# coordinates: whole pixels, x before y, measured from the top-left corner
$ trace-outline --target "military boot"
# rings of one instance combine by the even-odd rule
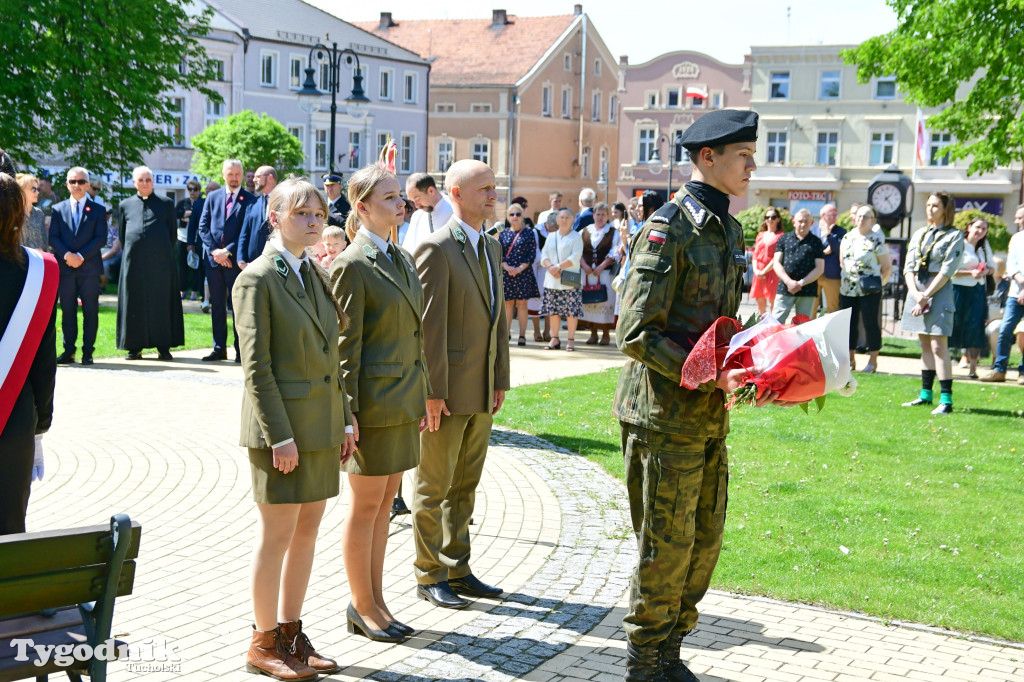
[[[667,678],[662,671],[660,649],[660,644],[652,644],[639,646],[627,641],[626,656],[626,665],[625,682],[667,682]]]
[[[698,678],[694,675],[680,659],[681,640],[689,633],[685,631],[673,631],[660,645],[661,666],[666,680],[670,682],[699,682]]]

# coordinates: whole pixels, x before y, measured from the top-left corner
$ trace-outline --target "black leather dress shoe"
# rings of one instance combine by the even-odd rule
[[[461,595],[466,595],[474,597],[494,597],[500,595],[503,591],[501,588],[485,584],[472,574],[466,576],[461,578],[449,579],[448,584],[453,591]]]
[[[417,586],[417,594],[420,598],[430,602],[436,606],[455,609],[462,609],[469,605],[469,603],[454,593],[447,582],[443,581],[433,584]]]
[[[131,361],[142,360],[142,355],[141,351],[131,351],[125,356],[125,360]]]
[[[158,359],[161,361],[169,361],[173,360],[173,356],[171,354],[168,349],[158,349]]]
[[[74,352],[65,352],[57,357],[56,362],[58,364],[70,364],[74,363]]]
[[[92,355],[82,355],[81,365],[93,365],[94,361]]]
[[[207,362],[216,361],[226,361],[228,358],[226,351],[222,350],[215,350],[208,355],[203,357],[202,360]]]
[[[407,515],[411,513],[411,511],[406,504],[401,496],[396,496],[393,501],[392,507],[391,508],[389,520],[393,521],[395,517],[402,515]]]

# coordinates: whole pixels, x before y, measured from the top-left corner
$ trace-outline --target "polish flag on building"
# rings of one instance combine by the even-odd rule
[[[922,166],[927,165],[930,155],[930,139],[922,110],[918,106],[917,110],[916,133],[916,157],[918,165]]]
[[[686,87],[686,97],[699,97],[703,99],[707,99],[708,97],[707,88],[697,85],[690,85]]]

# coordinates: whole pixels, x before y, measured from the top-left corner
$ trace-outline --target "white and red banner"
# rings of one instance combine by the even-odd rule
[[[26,281],[11,318],[0,340],[0,433],[4,429],[16,401],[22,389],[48,323],[53,314],[59,276],[58,265],[53,255],[24,247],[28,260]]]
[[[930,158],[930,139],[922,110],[918,106],[917,111],[915,147],[917,165],[924,166],[928,165]]]

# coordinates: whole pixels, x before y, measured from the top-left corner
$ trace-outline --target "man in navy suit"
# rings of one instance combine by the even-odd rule
[[[242,269],[261,255],[271,231],[267,216],[268,198],[277,183],[277,172],[272,166],[261,166],[256,171],[254,177],[254,185],[257,192],[256,201],[248,208],[238,243],[239,265]]]
[[[591,188],[585,188],[581,190],[578,198],[580,210],[574,221],[572,229],[577,232],[581,231],[590,225],[594,223],[593,213],[592,208],[596,200],[596,192]]]
[[[247,210],[255,201],[256,197],[242,186],[243,170],[241,162],[234,158],[223,161],[222,171],[225,187],[209,194],[204,202],[199,224],[199,235],[205,247],[206,273],[210,292],[213,344],[213,352],[201,359],[205,361],[227,360],[226,348],[227,326],[226,322],[227,302],[230,298],[234,281],[239,273],[237,245]],[[240,362],[237,333],[234,339],[235,361]]]
[[[101,249],[107,242],[106,208],[90,199],[87,190],[90,186],[89,172],[84,168],[74,167],[68,171],[66,182],[71,198],[54,205],[49,230],[49,242],[58,261],[60,274],[58,289],[62,314],[63,352],[57,359],[58,364],[69,364],[74,362],[78,331],[77,324],[78,300],[81,299],[83,316],[82,364],[91,365],[98,325],[100,277],[103,273]]]

